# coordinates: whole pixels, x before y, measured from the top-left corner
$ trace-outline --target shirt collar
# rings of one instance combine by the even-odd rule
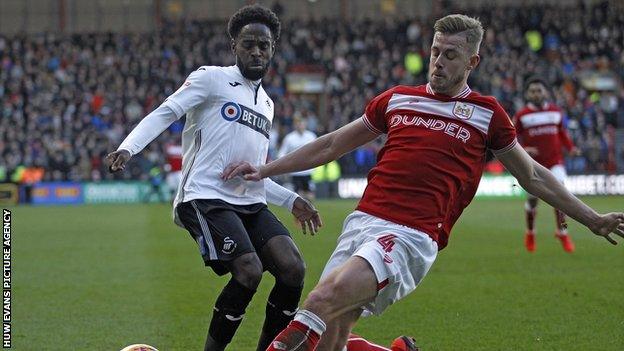
[[[472,91],[468,85],[466,85],[459,93],[454,96],[450,97],[453,98],[464,98],[468,96]],[[440,94],[436,94],[431,87],[429,83],[427,83],[426,88],[427,93],[434,95],[440,95],[445,96],[447,95]]]
[[[247,82],[251,83],[254,87],[259,85],[261,83],[262,79],[255,80],[251,80],[245,77],[240,70],[240,69],[236,64],[232,66],[231,66],[236,73],[243,79]]]
[[[527,107],[532,110],[536,110],[535,111],[542,109],[543,110],[547,108],[548,106],[548,102],[544,101],[544,102],[541,107],[538,106],[531,102],[529,102],[527,103]]]

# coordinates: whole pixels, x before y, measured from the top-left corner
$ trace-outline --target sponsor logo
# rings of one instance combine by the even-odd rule
[[[237,246],[236,242],[234,242],[231,238],[227,237],[225,237],[224,242],[222,249],[222,252],[225,254],[229,254],[233,253]]]
[[[456,123],[434,118],[425,118],[416,116],[395,114],[390,119],[390,129],[399,125],[412,126],[420,126],[431,130],[442,131],[446,134],[460,140],[465,143],[470,139],[471,135],[469,130]]]
[[[232,102],[226,102],[221,109],[221,115],[226,121],[233,122],[235,121],[252,129],[262,134],[268,139],[271,126],[271,121],[265,116],[243,105]]]
[[[271,108],[271,105],[269,99],[266,99],[265,101],[268,108]]]
[[[225,120],[230,121],[234,121],[238,120],[241,116],[241,109],[239,105],[233,102],[228,102],[223,105],[223,106],[221,110],[221,115]]]
[[[555,126],[544,126],[540,127],[532,128],[528,129],[528,132],[530,136],[549,135],[554,135],[558,134],[558,128]]]
[[[191,85],[191,82],[187,81],[182,85],[185,87],[187,87]]]
[[[241,85],[241,83],[234,81],[236,82],[229,82],[229,85],[233,87],[235,87]]]
[[[456,101],[453,110],[453,114],[458,118],[463,120],[467,120],[471,118],[475,108],[475,106],[473,105],[458,101],[457,103]]]

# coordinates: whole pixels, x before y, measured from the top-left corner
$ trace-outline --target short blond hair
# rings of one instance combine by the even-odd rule
[[[478,53],[480,44],[482,40],[484,31],[482,24],[479,19],[460,14],[452,14],[437,20],[434,25],[434,32],[438,32],[444,34],[454,34],[463,33],[465,36],[469,47],[473,53]]]

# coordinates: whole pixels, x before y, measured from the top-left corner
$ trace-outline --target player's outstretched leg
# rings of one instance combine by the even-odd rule
[[[525,202],[525,210],[527,229],[525,235],[525,246],[528,252],[534,252],[536,247],[535,242],[535,235],[534,224],[536,215],[538,199],[531,197]]]
[[[575,246],[571,238],[568,234],[567,229],[566,218],[565,214],[561,211],[555,208],[555,217],[557,225],[557,229],[555,235],[555,236],[561,243],[563,248],[565,252],[571,253],[575,251]]]
[[[231,341],[244,316],[246,308],[251,300],[262,277],[262,265],[258,256],[254,253],[247,253],[226,264],[232,274],[232,277],[219,296],[216,301],[204,349],[206,351],[222,351]]]

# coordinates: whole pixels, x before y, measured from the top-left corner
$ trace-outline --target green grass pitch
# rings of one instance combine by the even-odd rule
[[[126,345],[139,342],[153,345],[162,350],[201,350],[215,298],[228,278],[219,278],[203,265],[194,242],[171,222],[169,205],[99,205],[76,207],[13,207],[13,272],[12,329],[14,350],[118,350]],[[565,254],[553,236],[554,220],[551,208],[541,202],[538,213],[537,251],[530,255],[523,248],[524,220],[522,200],[476,200],[466,211],[454,229],[448,248],[442,251],[429,274],[413,294],[391,307],[384,315],[361,320],[355,331],[374,341],[387,345],[400,334],[414,335],[424,350],[624,350],[624,241],[615,247],[594,236],[576,222],[570,222],[570,230],[577,246],[577,253]],[[278,215],[292,231],[308,265],[305,293],[313,288],[333,248],[344,218],[355,206],[354,201],[319,201],[317,205],[324,218],[325,226],[317,237],[303,236],[287,213],[277,208]],[[267,273],[229,350],[254,350],[264,316],[264,305],[274,279]],[[584,199],[599,211],[624,210],[622,196]]]

